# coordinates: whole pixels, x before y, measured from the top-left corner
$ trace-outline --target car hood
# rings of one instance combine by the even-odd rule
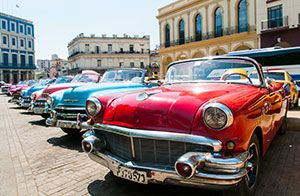
[[[43,94],[51,94],[57,91],[66,89],[74,87],[78,87],[79,86],[87,84],[85,83],[63,83],[61,84],[52,84],[48,86],[44,89]]]
[[[41,85],[34,85],[36,86],[32,86],[27,89],[23,91],[23,93],[24,91],[23,96],[31,96],[32,93],[37,91],[41,90],[47,86]]]
[[[85,106],[85,103],[87,99],[91,96],[96,95],[108,93],[118,93],[121,88],[123,93],[125,89],[136,90],[140,89],[147,88],[147,85],[144,84],[132,83],[116,82],[118,83],[100,83],[88,85],[81,86],[77,87],[73,87],[69,89],[64,92],[60,102],[59,105],[77,107],[81,107]]]
[[[157,130],[181,133],[191,133],[194,119],[201,106],[209,102],[219,102],[225,104],[232,110],[236,110],[242,107],[243,103],[251,94],[255,94],[258,88],[248,85],[225,84],[215,83],[205,83],[187,84],[166,85],[158,88],[136,93],[129,94],[116,99],[107,107],[102,121],[106,124],[121,126],[138,129],[151,130]],[[232,103],[237,102],[241,105],[234,104]],[[145,96],[145,91],[149,95]],[[141,99],[147,97],[144,101]]]

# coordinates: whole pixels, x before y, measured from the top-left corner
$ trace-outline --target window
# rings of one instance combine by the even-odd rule
[[[32,42],[30,41],[28,41],[28,48],[32,48]]]
[[[7,21],[5,20],[1,20],[1,28],[7,30]]]
[[[135,65],[134,64],[134,62],[130,62],[130,66],[132,69]]]
[[[142,55],[144,53],[144,49],[142,47],[141,51]]]
[[[3,45],[7,45],[8,44],[7,37],[8,36],[2,36],[2,41]]]
[[[17,54],[12,54],[12,62],[13,66],[17,66],[18,62]]]
[[[124,66],[124,62],[120,62],[119,65],[120,68]]]
[[[11,22],[10,25],[11,25],[10,28],[11,31],[16,32],[16,23],[15,22]]]
[[[16,38],[14,37],[12,37],[12,46],[16,46]]]
[[[144,62],[140,62],[140,68],[144,68]]]
[[[282,5],[277,5],[279,6],[276,6],[268,8],[268,28],[272,28],[279,27],[283,26],[283,20]]]
[[[122,48],[120,48],[120,53],[124,53],[124,49]]]
[[[223,36],[223,27],[222,14],[222,10],[219,6],[215,11],[214,17],[215,33],[215,37],[218,37]]]
[[[198,41],[202,40],[202,17],[199,13],[195,18],[195,40]]]
[[[99,54],[100,52],[100,47],[98,46],[96,46],[96,53]]]
[[[102,60],[101,62],[101,60],[97,60],[97,67],[101,67]]]
[[[108,52],[112,52],[112,44],[108,44]]]
[[[24,26],[25,25],[21,24],[19,26],[19,31],[20,33],[24,33]]]
[[[165,27],[165,47],[167,47],[165,48],[170,47],[170,28],[168,23]]]
[[[25,55],[20,55],[21,62],[21,66],[23,66],[23,68],[26,64],[26,62]]]
[[[31,67],[34,63],[33,62],[33,56],[28,56],[28,63]]]
[[[179,44],[184,44],[185,42],[185,30],[184,27],[185,29],[184,21],[182,18],[179,23]]]
[[[20,47],[24,47],[24,39],[20,39]]]
[[[134,45],[130,45],[129,47],[130,49],[130,53],[134,53]]]
[[[8,66],[8,61],[9,63],[8,58],[8,53],[3,53],[3,64],[6,66]]]
[[[89,44],[85,44],[85,51],[88,52],[89,52]]]
[[[27,33],[28,35],[32,35],[32,31],[30,26],[28,26],[27,29]]]
[[[239,34],[240,32],[244,32],[248,31],[248,15],[247,0],[242,0],[239,2],[238,9],[238,30]]]

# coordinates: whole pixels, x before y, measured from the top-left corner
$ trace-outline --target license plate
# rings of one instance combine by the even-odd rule
[[[34,113],[37,114],[43,114],[45,110],[43,109],[45,108],[34,108]]]
[[[148,184],[147,180],[147,176],[146,172],[138,171],[133,169],[129,169],[125,167],[119,166],[118,167],[116,170],[116,171],[115,175],[122,178],[135,182],[143,184]]]
[[[69,121],[59,121],[58,119],[57,123],[57,127],[66,128],[76,128],[76,123]]]

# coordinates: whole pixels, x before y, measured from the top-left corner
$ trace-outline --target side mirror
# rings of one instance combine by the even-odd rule
[[[275,80],[270,78],[266,78],[265,80],[268,87],[274,87],[272,86],[276,85],[276,81]]]

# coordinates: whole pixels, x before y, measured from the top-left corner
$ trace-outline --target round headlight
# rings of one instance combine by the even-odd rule
[[[94,116],[95,116],[101,111],[102,107],[101,102],[96,98],[93,97],[89,98],[86,102],[86,112],[88,115],[93,117]]]
[[[218,103],[210,103],[205,106],[203,116],[205,124],[210,128],[214,130],[222,130],[228,127],[232,124],[233,120],[233,116],[231,110],[226,106],[222,104]]]
[[[54,99],[50,96],[48,96],[47,99],[47,101],[46,101],[49,106],[52,106],[54,103]]]

